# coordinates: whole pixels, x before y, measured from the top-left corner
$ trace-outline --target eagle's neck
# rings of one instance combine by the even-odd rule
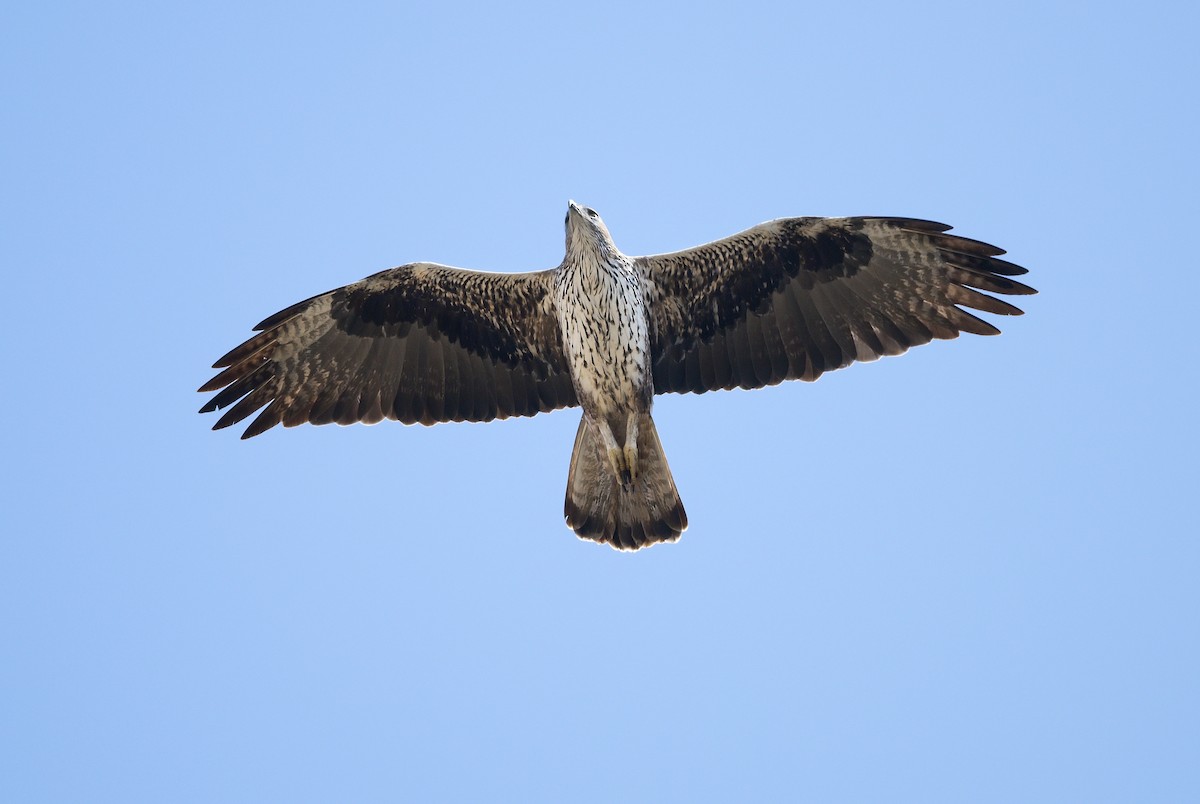
[[[589,243],[587,248],[569,249],[564,261],[562,273],[570,274],[573,280],[592,292],[601,292],[622,276],[631,275],[633,270],[632,261],[614,248],[604,248],[596,244]]]

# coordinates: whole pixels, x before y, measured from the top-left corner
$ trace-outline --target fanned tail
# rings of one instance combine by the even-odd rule
[[[638,451],[638,476],[630,482],[622,483],[610,467],[598,428],[584,415],[578,429],[571,460],[565,502],[566,523],[582,538],[604,543],[621,550],[636,550],[655,543],[676,541],[687,526],[687,518],[650,414],[640,414],[637,443]]]

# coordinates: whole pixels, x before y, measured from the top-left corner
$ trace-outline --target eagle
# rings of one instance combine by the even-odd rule
[[[993,336],[1000,330],[964,309],[1018,316],[1023,311],[993,295],[1025,295],[1037,291],[1012,279],[1027,270],[999,258],[1003,249],[949,233],[949,225],[901,217],[783,217],[692,249],[648,257],[621,253],[596,211],[571,201],[565,218],[566,254],[557,268],[516,274],[480,272],[431,263],[408,263],[290,306],[258,323],[255,335],[216,361],[217,374],[198,391],[216,393],[199,412],[226,410],[212,429],[226,428],[258,413],[241,438],[256,436],[277,425],[376,423],[386,418],[406,423],[483,422],[577,406],[583,411],[570,461],[564,509],[566,523],[580,537],[627,551],[680,538],[688,521],[651,415],[655,394],[760,388],[795,379],[812,381],[829,371],[965,332]]]

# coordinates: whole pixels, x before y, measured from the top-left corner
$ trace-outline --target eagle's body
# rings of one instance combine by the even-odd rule
[[[632,412],[648,412],[653,396],[650,359],[649,326],[643,289],[632,260],[614,249],[592,247],[595,237],[606,237],[606,231],[582,232],[569,242],[567,254],[554,276],[554,297],[564,348],[577,395],[586,414],[600,418]],[[598,229],[594,221],[580,220],[577,229]],[[587,215],[573,206],[568,215]]]
[[[687,521],[650,414],[654,394],[762,387],[788,379],[815,380],[822,372],[900,352],[935,338],[954,338],[962,331],[995,335],[999,330],[962,310],[964,306],[1007,316],[1021,310],[975,289],[1008,295],[1035,291],[1008,278],[1026,271],[996,258],[1001,249],[944,233],[947,225],[902,218],[795,218],[772,221],[725,239],[674,254],[632,258],[619,252],[598,215],[572,202],[567,214],[567,255],[556,269],[526,274],[490,274],[425,263],[402,266],[289,307],[259,324],[259,333],[215,363],[224,370],[200,390],[220,391],[201,412],[232,406],[214,427],[225,427],[263,409],[242,437],[254,436],[277,424],[310,423],[484,421],[580,404],[583,414],[571,460],[565,507],[567,523],[581,536],[627,550],[678,538]]]
[[[580,535],[634,548],[646,543],[677,538],[686,527],[686,516],[650,416],[654,392],[646,292],[633,260],[619,252],[595,211],[571,203],[569,208],[567,254],[554,276],[555,300],[566,359],[583,415],[572,455],[565,508],[566,521]]]

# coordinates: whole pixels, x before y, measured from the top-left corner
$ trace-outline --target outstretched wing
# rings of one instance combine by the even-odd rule
[[[219,429],[236,423],[266,406],[241,437],[250,438],[277,424],[376,422],[384,418],[426,424],[447,421],[484,421],[512,416],[525,416],[577,404],[560,339],[548,272],[520,274],[490,274],[419,262],[385,271],[353,284],[303,301],[271,316],[254,328],[262,331],[213,364],[225,370],[199,389],[202,393],[223,389],[200,410],[204,413],[232,406],[213,427]]]
[[[967,307],[1002,315],[1020,315],[1022,310],[978,290],[1001,294],[1031,294],[1037,291],[1006,277],[1027,273],[1025,269],[996,258],[1003,249],[946,233],[950,226],[911,218],[780,218],[716,242],[676,253],[634,258],[644,282],[652,320],[651,345],[656,393],[763,387],[789,379],[814,380],[824,372],[887,355],[893,355],[936,338],[955,338],[961,331],[991,336],[1000,330],[960,308]]]

